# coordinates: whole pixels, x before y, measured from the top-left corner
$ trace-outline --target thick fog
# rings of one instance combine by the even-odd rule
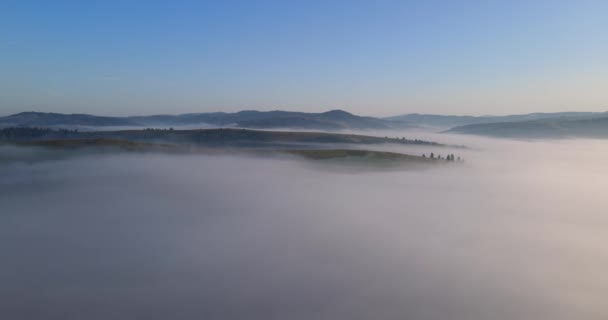
[[[474,320],[527,319],[606,319],[608,315],[608,196],[608,151],[604,141],[523,142],[443,136],[427,136],[450,143],[470,145],[471,149],[448,149],[466,159],[464,164],[424,170],[319,170],[319,166],[291,159],[269,159],[231,156],[103,155],[21,163],[13,161],[0,165],[0,318],[5,319],[450,319]],[[388,150],[415,153],[443,153],[442,148],[383,146]]]

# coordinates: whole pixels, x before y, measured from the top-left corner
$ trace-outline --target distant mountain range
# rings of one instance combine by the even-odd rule
[[[340,109],[321,113],[312,113],[281,111],[242,111],[234,113],[217,112],[213,113],[197,113],[177,115],[162,115],[119,117],[106,117],[83,114],[70,114],[26,112],[0,118],[0,127],[32,127],[89,128],[94,130],[101,128],[167,128],[200,128],[227,127],[261,129],[278,129],[285,128],[332,131],[349,130],[364,130],[368,129],[381,130],[416,128],[445,132],[511,138],[560,138],[571,137],[608,138],[608,112],[578,112],[536,113],[501,116],[461,116],[418,114],[409,114],[384,118],[357,116]]]
[[[222,112],[173,115],[162,115],[123,117],[105,117],[82,114],[67,114],[32,112],[25,112],[5,117],[0,117],[0,126],[73,127],[81,126],[86,127],[169,127],[191,126],[216,127],[265,128],[288,128],[326,130],[361,129],[388,129],[397,127],[399,124],[376,118],[357,116],[341,110],[333,110],[328,112],[318,113],[290,112],[286,111],[244,111],[233,113],[226,113]]]

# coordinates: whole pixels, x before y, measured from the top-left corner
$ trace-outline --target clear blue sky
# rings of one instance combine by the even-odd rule
[[[2,0],[0,4],[0,115],[32,110],[109,115],[233,111],[245,109],[321,111],[338,108],[365,115],[388,115],[405,113],[498,114],[544,111],[582,110],[608,111],[608,1],[328,1],[127,1],[60,1]]]

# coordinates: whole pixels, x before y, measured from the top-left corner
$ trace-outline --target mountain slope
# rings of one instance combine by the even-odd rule
[[[458,126],[487,123],[500,123],[513,122],[530,121],[548,119],[584,119],[597,117],[608,116],[608,113],[588,112],[559,112],[557,113],[539,113],[521,114],[501,116],[461,116],[443,115],[421,114],[409,114],[385,118],[383,119],[391,122],[446,129]]]

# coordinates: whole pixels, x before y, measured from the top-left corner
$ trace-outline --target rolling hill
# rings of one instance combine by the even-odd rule
[[[134,142],[121,140],[99,139],[80,139],[76,140],[56,140],[34,141],[14,143],[10,146],[35,148],[36,152],[27,152],[15,155],[15,150],[0,155],[0,164],[4,163],[19,162],[32,163],[49,160],[60,160],[80,156],[89,156],[97,154],[134,153],[146,153],[182,155],[186,154],[193,155],[197,154],[204,155],[246,155],[259,157],[274,158],[282,156],[289,156],[306,160],[345,168],[350,167],[384,169],[398,169],[417,168],[430,165],[446,165],[456,163],[452,161],[426,158],[421,156],[390,152],[353,149],[236,149],[226,149],[190,148],[183,146]],[[4,146],[0,141],[0,147]]]

